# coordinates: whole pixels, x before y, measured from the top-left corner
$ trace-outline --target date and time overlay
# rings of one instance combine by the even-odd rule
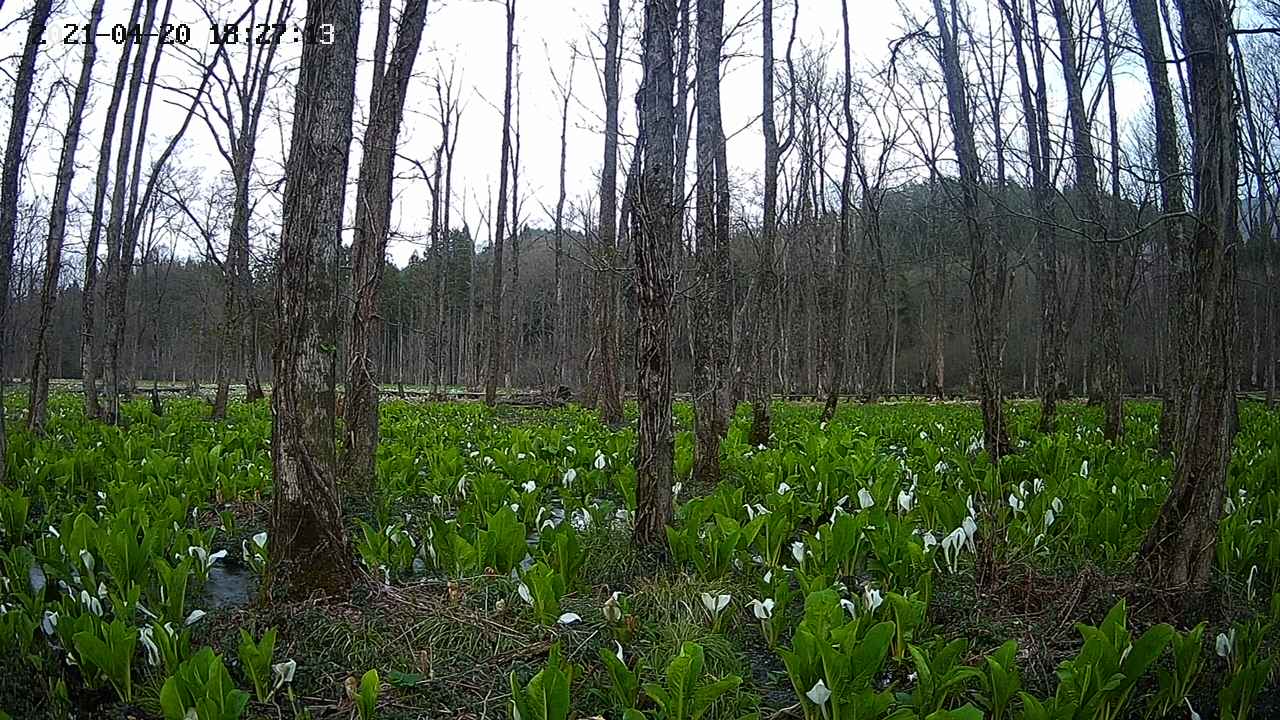
[[[70,22],[43,28],[41,44],[60,43],[66,45],[77,45],[92,42],[108,42],[120,45],[147,37],[158,43],[188,46],[197,44],[230,45],[309,44],[329,45],[335,41],[335,29],[332,24],[318,23],[305,25],[290,23],[174,23],[156,24],[146,33],[142,24],[100,23],[96,28],[90,23]]]

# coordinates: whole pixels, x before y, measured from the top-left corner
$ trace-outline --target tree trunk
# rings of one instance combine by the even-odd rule
[[[845,122],[844,169],[841,185],[841,201],[839,230],[836,244],[838,258],[834,280],[836,312],[830,380],[827,397],[821,416],[822,422],[828,422],[833,418],[844,381],[847,350],[845,346],[848,335],[847,327],[849,319],[849,292],[851,264],[850,235],[852,231],[853,215],[852,185],[855,144],[855,123],[851,108],[852,78],[850,33],[848,14],[848,0],[841,0],[843,27],[844,71],[842,105]]]
[[[1208,589],[1225,493],[1233,438],[1236,430],[1234,384],[1232,376],[1235,333],[1235,263],[1239,237],[1237,181],[1238,173],[1234,77],[1229,48],[1231,16],[1218,0],[1182,0],[1178,2],[1190,84],[1192,156],[1196,224],[1189,237],[1189,284],[1196,312],[1187,318],[1177,339],[1190,362],[1182,368],[1185,389],[1181,392],[1175,469],[1171,491],[1140,552],[1145,577],[1151,587],[1200,593]]]
[[[559,180],[557,201],[554,220],[554,287],[553,291],[554,303],[552,324],[553,328],[552,341],[556,391],[567,386],[569,381],[565,356],[567,341],[563,272],[564,210],[567,193],[566,186],[567,164],[567,133],[569,108],[572,97],[574,63],[571,61],[567,85],[563,90],[563,102],[561,118]]]
[[[729,270],[728,246],[721,240],[728,235],[721,232],[729,221],[719,205],[720,189],[727,181],[717,156],[723,141],[720,106],[720,61],[723,27],[723,0],[699,0],[697,18],[697,184],[695,261],[697,273],[698,296],[690,307],[694,341],[694,414],[696,439],[694,476],[700,483],[713,484],[720,480],[720,445],[727,429],[729,377],[728,354],[730,345]]]
[[[634,250],[638,315],[638,333],[636,352],[639,416],[635,462],[637,511],[634,539],[638,545],[656,549],[665,544],[665,527],[672,521],[672,486],[673,456],[671,335],[672,331],[673,259],[678,230],[674,225],[675,213],[673,191],[675,121],[673,103],[673,36],[678,23],[676,0],[644,0],[643,78],[639,100],[640,120],[645,136],[638,150],[642,157],[634,210]]]
[[[950,119],[960,173],[961,210],[971,262],[969,287],[973,313],[974,345],[984,432],[984,445],[991,459],[998,464],[1010,447],[1004,420],[1001,382],[1002,368],[1000,329],[1003,324],[1003,254],[999,251],[979,215],[980,169],[969,105],[956,42],[956,2],[951,0],[950,20],[941,0],[933,0],[942,42],[941,62],[946,88]]]
[[[33,9],[14,88],[11,117],[0,182],[0,336],[7,327],[9,299],[14,260],[19,192],[19,183],[36,61],[44,29],[52,10],[52,0],[37,0]],[[4,419],[4,362],[9,349],[8,341],[0,338],[0,485],[8,484],[7,441]]]
[[[307,43],[303,48],[295,97],[294,122],[286,172],[278,272],[276,280],[276,346],[274,350],[273,430],[271,447],[275,482],[270,523],[270,563],[262,592],[267,600],[300,600],[317,594],[339,594],[348,590],[353,578],[351,554],[342,522],[336,482],[335,413],[335,348],[338,319],[337,273],[353,109],[360,2],[356,0],[308,0],[307,27],[329,24],[334,28],[332,44]]]
[[[1189,363],[1188,348],[1182,340],[1195,305],[1188,282],[1188,226],[1182,215],[1186,212],[1179,130],[1172,90],[1167,71],[1168,61],[1161,30],[1161,15],[1156,0],[1129,0],[1137,37],[1141,46],[1154,105],[1155,151],[1169,269],[1167,275],[1167,335],[1171,351],[1164,360],[1163,405],[1159,430],[1159,442],[1162,449],[1171,450],[1177,446],[1177,437],[1182,428],[1180,400],[1185,387],[1184,368]]]
[[[492,267],[490,299],[490,316],[488,369],[485,385],[485,403],[491,407],[495,406],[497,387],[502,368],[503,341],[502,337],[503,315],[503,239],[507,229],[508,173],[511,151],[511,132],[512,76],[515,50],[514,37],[516,0],[505,0],[507,22],[506,67],[503,106],[499,189],[496,218],[493,226]]]
[[[603,266],[595,275],[595,291],[597,308],[594,338],[596,343],[595,362],[599,410],[602,423],[612,426],[620,425],[623,419],[616,339],[616,297],[614,267],[618,243],[617,175],[619,118],[619,84],[620,64],[619,49],[621,13],[619,0],[609,0],[606,37],[604,78],[605,102],[604,154],[600,185],[599,231],[599,264]]]
[[[426,20],[427,0],[407,0],[402,12],[389,64],[375,77],[368,124],[365,131],[356,202],[356,214],[352,248],[351,291],[354,303],[347,343],[347,379],[344,412],[345,438],[344,472],[346,480],[357,487],[372,490],[376,477],[375,456],[379,438],[378,411],[378,390],[372,354],[372,339],[379,324],[377,313],[388,242],[396,151],[407,90]]]
[[[107,230],[108,252],[104,293],[106,326],[106,379],[108,398],[105,419],[112,424],[119,423],[123,398],[130,393],[123,373],[122,358],[127,309],[127,291],[137,239],[136,216],[145,211],[136,207],[138,177],[146,138],[146,129],[155,82],[149,82],[139,118],[138,103],[149,46],[149,36],[153,34],[157,0],[148,0],[138,50],[134,57],[116,166],[116,175]],[[152,63],[152,80],[163,48],[161,44]],[[171,7],[171,0],[166,0],[165,20]],[[135,119],[140,120],[136,139],[134,133]]]
[[[1084,198],[1086,209],[1084,234],[1090,244],[1087,251],[1089,269],[1090,305],[1094,308],[1092,338],[1097,383],[1101,390],[1100,398],[1105,408],[1104,434],[1110,440],[1116,441],[1123,432],[1123,415],[1120,395],[1119,368],[1118,308],[1116,300],[1117,260],[1116,242],[1107,238],[1108,221],[1102,207],[1096,157],[1083,95],[1082,83],[1076,60],[1075,28],[1072,24],[1063,0],[1052,0],[1052,8],[1059,33],[1060,55],[1068,101],[1068,111],[1072,133],[1076,186]]]
[[[45,265],[40,302],[40,312],[34,345],[29,399],[28,426],[35,431],[42,431],[47,414],[48,387],[50,375],[47,338],[56,304],[65,235],[68,203],[75,170],[75,158],[80,138],[81,125],[91,85],[93,64],[96,56],[96,32],[102,16],[104,0],[95,0],[90,13],[88,36],[62,148],[50,214],[50,224],[45,253]]]
[[[117,67],[99,151],[93,208],[90,217],[90,227],[85,256],[85,277],[82,289],[81,310],[81,338],[80,355],[85,414],[89,417],[100,417],[101,411],[97,382],[100,369],[97,362],[96,322],[95,305],[97,291],[99,242],[103,229],[102,221],[111,164],[111,148],[120,104],[125,89],[134,35],[128,32]],[[142,6],[142,0],[134,0],[128,26],[134,26]],[[122,144],[129,142],[122,131]]]

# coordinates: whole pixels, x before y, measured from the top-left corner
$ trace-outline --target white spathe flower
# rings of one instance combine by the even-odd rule
[[[842,599],[840,601],[840,606],[846,610],[852,617],[856,617],[858,613],[857,607],[855,603],[848,599]]]
[[[95,615],[100,617],[103,611],[101,603],[97,597],[89,594],[87,590],[81,589],[79,597],[80,602],[91,612]]]
[[[1044,520],[1044,527],[1046,530],[1053,525],[1056,518],[1054,511],[1052,509],[1048,509],[1045,513]]]
[[[531,606],[534,604],[531,593],[528,587],[525,583],[521,582],[518,586],[518,594],[521,599]]]
[[[159,665],[160,656],[158,646],[154,643],[152,627],[144,626],[139,628],[138,633],[139,641],[146,652],[148,663],[153,666]]]
[[[713,617],[718,616],[726,609],[731,600],[731,595],[727,594],[712,595],[703,591],[700,597],[703,606]]]
[[[865,509],[869,508],[875,505],[875,501],[871,494],[864,488],[858,491],[858,497],[860,508]]]
[[[83,565],[89,573],[93,573],[95,565],[95,561],[93,556],[87,549],[80,549],[79,556]]]
[[[522,484],[522,490],[527,493],[531,493],[535,491],[537,486],[533,480],[530,480]]]
[[[206,612],[202,610],[196,609],[191,612],[187,617],[185,621],[185,625],[189,626],[201,620],[206,614]]]
[[[625,664],[625,660],[623,652],[623,647],[620,642],[615,640],[615,655],[619,661]]]
[[[673,500],[677,500],[683,488],[682,482],[676,482],[672,487],[672,496]]]
[[[803,541],[796,540],[791,545],[791,551],[792,555],[798,563],[803,563],[806,554],[806,550]]]
[[[43,615],[42,622],[42,628],[46,635],[51,636],[55,633],[59,617],[58,613],[46,610]]]
[[[1012,492],[1008,497],[1008,504],[1015,514],[1023,511],[1024,507],[1024,501]]]
[[[570,468],[564,472],[562,479],[562,484],[566,487],[571,486],[577,476],[576,469]]]
[[[567,612],[560,615],[558,619],[559,624],[569,625],[581,621],[581,618],[577,613]]]
[[[254,535],[252,539],[255,545],[262,550],[267,550],[268,536],[267,532],[263,531]]]
[[[1051,507],[1056,513],[1061,514],[1063,509],[1063,505],[1062,501],[1058,497],[1054,497],[1051,502]]]
[[[879,606],[883,604],[883,597],[879,591],[869,587],[864,588],[864,599],[869,611],[874,612]]]
[[[610,623],[618,623],[622,618],[623,614],[622,609],[618,601],[621,593],[616,590],[605,602],[602,609],[602,613],[606,621]]]
[[[273,664],[272,668],[276,681],[275,687],[278,688],[285,684],[292,682],[296,671],[297,665],[295,660],[291,659],[280,663]]]
[[[900,491],[897,500],[899,508],[905,513],[910,513],[914,505],[914,497],[911,493],[904,491]]]
[[[606,465],[606,459],[603,453],[597,450],[596,456],[594,462],[594,466],[597,470],[601,470],[605,469]]]
[[[1081,477],[1085,478],[1089,477],[1089,464],[1087,459],[1083,459],[1081,465],[1079,473]]]
[[[754,599],[749,603],[753,613],[759,620],[766,620],[772,617],[773,610],[775,606],[775,601],[771,599],[762,600]]]
[[[953,531],[944,538],[941,544],[944,556],[944,560],[950,572],[955,573],[957,569],[957,564],[962,550],[966,541],[966,533],[964,528],[960,527]]]
[[[1228,658],[1233,652],[1235,641],[1235,630],[1233,627],[1228,634],[1224,633],[1219,633],[1216,639],[1215,648],[1218,655],[1223,658]]]
[[[830,698],[832,693],[827,687],[822,679],[819,679],[813,687],[805,693],[807,698],[816,705],[820,706],[824,706]]]
[[[777,494],[781,495],[785,495],[791,490],[791,486],[785,482],[781,482],[778,486],[776,490]]]

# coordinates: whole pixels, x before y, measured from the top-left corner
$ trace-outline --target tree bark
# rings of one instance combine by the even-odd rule
[[[31,14],[30,23],[19,64],[16,78],[8,136],[0,178],[0,334],[7,327],[9,303],[16,239],[20,173],[30,106],[31,88],[34,80],[36,60],[42,40],[42,35],[52,10],[52,0],[37,0]],[[9,350],[7,341],[0,339],[0,485],[8,484],[7,441],[4,419],[4,360]]]
[[[287,167],[276,291],[272,456],[275,482],[270,523],[269,567],[262,592],[267,600],[300,600],[314,595],[345,593],[353,580],[351,553],[343,527],[336,482],[335,413],[335,347],[338,321],[337,273],[353,109],[360,2],[356,0],[308,0],[306,24],[312,30],[324,23],[333,27],[333,44],[306,43],[303,47],[294,106],[294,124]]]
[[[1177,445],[1176,438],[1182,426],[1180,400],[1185,385],[1183,368],[1189,363],[1188,347],[1181,341],[1194,306],[1188,283],[1188,228],[1184,217],[1186,207],[1178,123],[1168,69],[1168,61],[1162,34],[1160,12],[1156,0],[1129,0],[1136,33],[1141,47],[1154,106],[1155,152],[1169,270],[1166,291],[1168,353],[1164,362],[1163,405],[1159,429],[1159,443],[1163,450],[1173,450]]]
[[[851,109],[852,78],[850,31],[848,15],[848,0],[841,0],[843,28],[844,70],[842,104],[845,123],[844,168],[841,185],[841,204],[838,236],[836,240],[837,252],[837,265],[834,279],[836,310],[831,372],[827,396],[821,416],[822,421],[827,422],[833,419],[845,376],[847,328],[849,321],[849,292],[851,264],[850,236],[852,232],[853,216],[852,184],[855,146],[855,121]]]
[[[81,313],[81,338],[80,355],[85,413],[89,418],[102,416],[97,382],[100,369],[98,365],[95,310],[97,290],[99,241],[104,228],[102,222],[111,165],[111,149],[120,105],[126,86],[126,80],[134,44],[134,34],[128,32],[117,67],[99,151],[93,208],[91,213],[89,235],[86,246],[85,267],[85,278],[82,290]],[[142,8],[142,0],[134,0],[128,26],[133,27]],[[122,145],[131,142],[122,127]]]
[[[490,316],[488,369],[485,386],[485,403],[492,408],[496,402],[497,387],[502,369],[503,337],[503,241],[507,228],[508,168],[510,164],[511,142],[512,76],[515,50],[514,37],[516,0],[505,0],[507,25],[506,40],[506,64],[503,106],[499,189],[496,218],[493,227],[492,268],[489,312]]]
[[[400,18],[390,62],[375,76],[368,124],[365,131],[357,191],[355,224],[351,254],[352,260],[351,288],[354,304],[347,340],[347,380],[344,410],[345,444],[344,470],[347,482],[370,491],[376,478],[375,456],[379,438],[378,391],[372,352],[372,340],[379,325],[377,314],[388,242],[396,151],[408,86],[424,29],[428,0],[407,0]]]
[[[641,162],[634,207],[634,249],[638,319],[636,358],[639,416],[635,462],[637,509],[634,540],[640,546],[657,549],[665,544],[665,528],[672,518],[672,493],[673,450],[671,354],[673,258],[679,230],[674,226],[675,212],[673,191],[675,121],[673,103],[673,36],[678,24],[676,0],[644,0],[643,78],[638,105],[644,137],[639,147]]]
[[[1197,594],[1208,590],[1227,482],[1227,473],[1236,426],[1233,363],[1235,332],[1235,261],[1239,238],[1237,181],[1238,175],[1234,73],[1228,44],[1232,29],[1230,13],[1219,0],[1178,0],[1190,84],[1192,156],[1196,224],[1189,237],[1189,284],[1196,310],[1185,322],[1178,340],[1190,361],[1183,369],[1184,379],[1173,483],[1169,495],[1140,552],[1145,579],[1156,589],[1178,589]]]
[[[48,352],[48,335],[57,298],[71,186],[75,171],[75,158],[80,138],[82,121],[92,81],[92,68],[97,52],[95,38],[102,15],[104,0],[95,0],[90,12],[88,36],[59,161],[50,215],[49,233],[46,241],[44,273],[40,299],[40,312],[34,344],[29,395],[28,426],[34,431],[42,431],[46,421],[50,374]]]
[[[728,352],[730,347],[729,266],[726,225],[729,221],[719,203],[720,190],[727,183],[718,154],[723,142],[720,100],[720,62],[723,28],[723,0],[699,0],[697,18],[697,128],[696,245],[695,250],[698,296],[690,307],[694,338],[694,414],[696,438],[694,476],[700,483],[713,484],[720,480],[720,445],[728,426],[729,386]]]
[[[595,278],[596,311],[594,339],[596,343],[595,364],[599,409],[602,423],[612,426],[620,425],[623,419],[620,381],[618,373],[617,330],[615,321],[617,308],[614,269],[618,243],[617,175],[620,92],[619,87],[620,63],[619,50],[621,13],[619,0],[609,0],[606,36],[604,77],[605,101],[604,155],[600,185],[599,234],[599,268]]]
[[[995,464],[1009,451],[1010,446],[1004,419],[1001,381],[1002,363],[1000,329],[1003,325],[1003,257],[979,215],[980,168],[969,105],[956,42],[956,2],[951,0],[950,20],[941,0],[932,0],[939,25],[942,48],[941,58],[951,125],[959,168],[960,208],[970,255],[969,289],[973,313],[974,345],[984,432],[984,446]]]

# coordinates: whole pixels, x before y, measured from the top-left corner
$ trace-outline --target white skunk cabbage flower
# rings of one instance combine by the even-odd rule
[[[559,624],[569,625],[581,621],[581,618],[577,613],[567,612],[560,615],[558,619]]]
[[[914,495],[906,491],[900,491],[897,500],[899,508],[901,509],[903,513],[910,513],[914,506]]]
[[[731,600],[731,595],[727,594],[712,595],[703,591],[700,597],[703,606],[712,617],[718,617],[727,607]]]
[[[273,674],[276,680],[275,688],[278,688],[285,684],[292,682],[296,671],[297,665],[296,660],[290,660],[272,665]]]
[[[772,599],[766,599],[762,601],[754,598],[749,604],[755,617],[763,621],[771,618],[776,602]]]
[[[600,470],[605,469],[606,465],[606,459],[604,455],[601,451],[597,450],[596,456],[594,461],[594,465],[595,469]]]
[[[878,590],[868,587],[864,588],[864,599],[868,607],[869,611],[874,612],[879,606],[883,604],[883,598],[881,594]]]
[[[860,508],[865,509],[869,508],[875,505],[874,497],[864,488],[858,491],[858,497]]]
[[[577,476],[576,469],[570,468],[564,472],[562,479],[562,483],[566,488],[571,486]]]
[[[201,620],[206,614],[206,612],[202,610],[196,609],[189,614],[185,620],[185,625],[189,626]]]
[[[805,693],[807,698],[816,705],[820,706],[824,706],[830,698],[832,693],[827,687],[822,679],[819,679],[815,685],[810,690]]]

